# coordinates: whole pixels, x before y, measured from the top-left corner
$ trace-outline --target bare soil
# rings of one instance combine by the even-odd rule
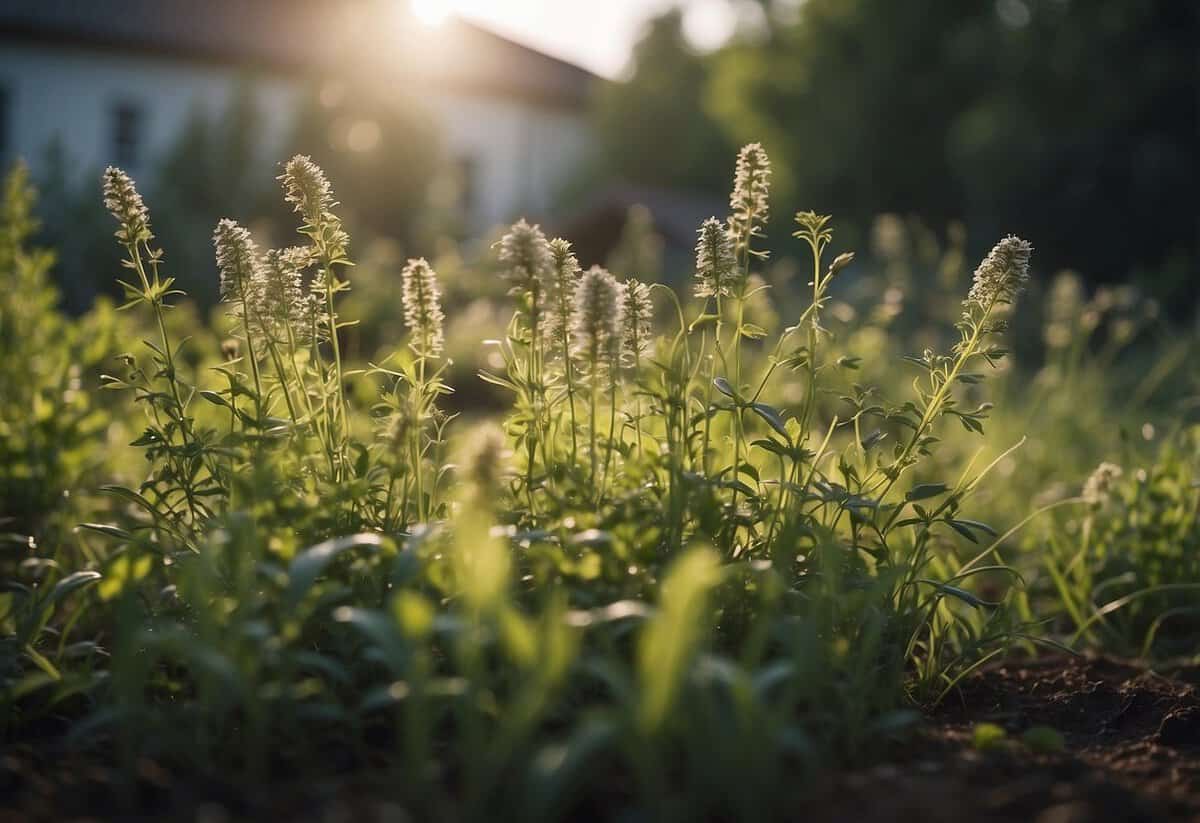
[[[805,820],[877,823],[884,821],[1064,823],[1091,821],[1200,821],[1200,665],[1161,667],[1157,671],[1113,658],[1053,656],[990,666],[972,674],[908,744],[868,769],[831,774],[804,790],[795,807]],[[36,745],[21,745],[0,754],[0,821],[127,819],[221,821],[245,819],[412,821],[377,785],[369,789],[352,777],[333,777],[328,783],[269,787],[260,798],[231,796],[229,787],[173,777],[154,763],[141,762],[133,816],[116,811],[131,806],[121,799],[114,768],[85,758],[58,759]],[[1057,753],[1036,753],[1020,742],[1021,733],[1034,726],[1049,726],[1062,734],[1066,745]],[[972,747],[972,730],[981,721],[1005,727],[1009,738],[998,747],[981,752]]]
[[[1200,666],[1167,667],[1158,674],[1134,663],[1107,658],[1054,656],[1030,662],[1009,662],[988,667],[970,676],[929,722],[901,761],[835,777],[827,786],[819,820],[879,821],[1020,821],[1024,823],[1082,823],[1086,821],[1200,821]],[[1021,733],[1035,726],[1048,726],[1063,734],[1065,745],[1060,753],[1035,753],[1019,742]],[[994,750],[976,752],[971,744],[974,725],[982,721],[996,724],[1007,730],[1009,741]]]

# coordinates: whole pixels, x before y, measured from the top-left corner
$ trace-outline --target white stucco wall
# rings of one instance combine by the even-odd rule
[[[522,102],[453,94],[433,94],[425,102],[438,115],[447,145],[447,154],[456,158],[471,157],[476,165],[476,179],[472,182],[476,193],[473,213],[467,216],[471,225],[480,230],[523,214],[537,215],[545,213],[562,187],[585,160],[591,147],[591,135],[585,119],[579,114]]]
[[[133,103],[141,112],[138,165],[128,170],[149,185],[162,155],[172,147],[197,105],[211,116],[224,112],[239,89],[250,81],[262,128],[258,160],[270,169],[279,161],[303,92],[301,82],[287,75],[154,56],[124,55],[95,50],[0,42],[0,86],[6,91],[8,103],[6,142],[14,155],[24,157],[37,174],[47,147],[57,138],[65,152],[70,176],[93,175],[114,161],[113,108],[122,103]],[[464,222],[476,233],[525,213],[542,214],[590,151],[591,139],[583,114],[507,98],[451,93],[433,89],[421,95],[440,120],[448,158],[470,158],[474,171],[472,208]]]
[[[113,146],[113,108],[126,102],[137,106],[141,111],[139,161],[130,173],[148,174],[178,137],[191,112],[198,107],[213,117],[225,111],[240,85],[250,78],[262,126],[260,149],[265,155],[285,141],[299,94],[293,82],[277,76],[247,73],[224,67],[73,49],[60,49],[4,43],[0,45],[0,82],[8,92],[10,146],[36,170],[48,145],[56,138],[61,141],[71,173],[91,174],[116,161]]]

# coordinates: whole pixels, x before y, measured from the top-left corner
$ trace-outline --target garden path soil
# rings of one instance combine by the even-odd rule
[[[1200,665],[1167,667],[1168,676],[1113,658],[1076,658],[1054,656],[1031,662],[1009,662],[988,667],[966,679],[958,695],[950,698],[899,762],[839,776],[826,785],[820,820],[880,821],[1021,821],[1025,823],[1082,823],[1086,821],[1200,821]],[[1056,754],[1034,754],[1017,742],[1022,731],[1034,726],[1049,726],[1064,734],[1065,750]],[[993,751],[977,752],[971,746],[973,726],[982,721],[1005,727],[1012,741]]]
[[[1107,658],[1053,657],[990,666],[972,675],[904,748],[870,769],[831,775],[796,799],[796,820],[868,823],[887,821],[1018,821],[1022,823],[1083,823],[1087,821],[1200,821],[1200,665],[1166,667],[1157,674],[1133,663]],[[403,809],[353,779],[334,779],[324,786],[276,787],[257,799],[231,797],[226,786],[182,785],[148,762],[142,766],[138,792],[145,819],[197,820],[412,821]],[[12,749],[0,759],[0,822],[35,820],[94,820],[114,816],[113,773],[108,767],[50,760],[34,749]],[[1017,742],[1022,731],[1034,726],[1050,726],[1065,736],[1063,752],[1037,755]],[[974,724],[987,721],[1005,727],[1012,742],[983,753],[970,745]]]

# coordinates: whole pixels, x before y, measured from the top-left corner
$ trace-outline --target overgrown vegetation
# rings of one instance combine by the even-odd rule
[[[800,781],[833,764],[859,761],[906,732],[985,660],[1063,640],[1152,653],[1179,639],[1175,620],[1192,620],[1197,564],[1194,431],[1130,484],[1104,466],[1079,497],[1064,495],[993,523],[976,506],[1020,454],[1022,434],[971,453],[961,446],[993,424],[987,380],[1005,363],[1007,321],[1029,277],[1031,244],[1006,236],[976,268],[944,345],[886,363],[894,339],[855,335],[852,312],[831,293],[854,265],[826,215],[797,213],[793,232],[811,272],[796,313],[784,295],[773,309],[764,277],[772,166],[757,143],[739,152],[728,218],[699,226],[693,295],[578,264],[569,243],[521,220],[498,243],[495,256],[510,288],[513,317],[481,378],[510,394],[503,421],[461,422],[452,411],[441,281],[429,260],[409,259],[399,278],[406,341],[387,356],[356,363],[341,344],[354,320],[338,313],[355,279],[350,244],[329,179],[307,156],[290,159],[279,180],[299,225],[295,243],[263,252],[243,225],[222,219],[213,236],[224,308],[221,355],[180,333],[173,318],[182,298],[133,179],[109,168],[102,183],[126,269],[124,320],[108,320],[124,352],[103,379],[104,403],[81,381],[109,339],[55,315],[44,254],[27,249],[29,192],[20,173],[10,178],[1,251],[6,526],[0,695],[8,740],[53,727],[66,745],[135,764],[149,757],[177,773],[242,783],[354,770],[375,773],[418,818],[569,818],[589,809],[627,810],[660,819],[789,816],[803,805]],[[121,451],[96,436],[103,429],[128,432],[142,458],[135,482],[102,484],[84,509],[55,502]],[[1018,557],[1019,530],[1033,520],[1051,550]],[[1073,626],[1067,634],[1037,618],[1059,615]],[[111,459],[108,476],[127,474],[124,458]]]

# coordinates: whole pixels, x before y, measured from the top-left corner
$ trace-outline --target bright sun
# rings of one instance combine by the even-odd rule
[[[410,0],[410,8],[415,17],[423,23],[429,26],[436,26],[445,21],[453,9],[453,0]]]

